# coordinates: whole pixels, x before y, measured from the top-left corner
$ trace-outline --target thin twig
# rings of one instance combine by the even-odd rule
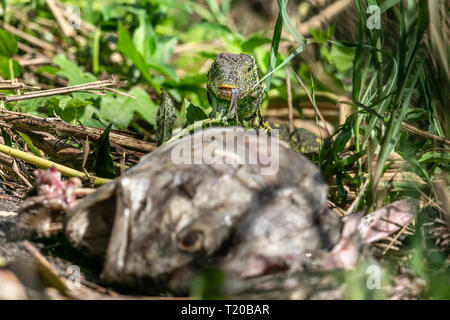
[[[370,179],[366,179],[361,188],[361,189],[356,197],[349,208],[347,210],[345,213],[345,216],[347,216],[353,212],[363,194],[369,183]]]
[[[23,175],[19,168],[15,159],[13,159],[12,165],[12,169],[15,174],[28,186],[26,187],[32,188],[33,185],[31,184],[25,176],[26,175]]]
[[[26,59],[22,57],[17,57],[17,59],[18,63],[23,67],[26,67],[36,65],[34,66],[39,65],[52,64],[52,60],[46,57],[40,56],[42,57],[38,57],[30,59]]]
[[[56,52],[57,48],[53,45],[45,41],[39,39],[12,26],[4,22],[0,22],[0,26],[7,31],[19,37],[36,46],[48,51],[52,52]]]
[[[41,89],[40,87],[36,86],[30,86],[20,82],[8,80],[0,80],[0,90],[12,90],[19,89],[26,90],[24,89],[31,90],[37,90]]]
[[[18,96],[4,96],[0,97],[0,101],[1,100],[7,103],[32,99],[52,96],[65,94],[77,92],[83,92],[93,90],[104,90],[108,86],[113,86],[118,84],[117,79],[113,78],[112,79],[92,82],[84,84],[71,86],[67,87],[44,90],[36,92],[25,93],[25,94]],[[119,91],[116,91],[120,94],[124,94]]]
[[[438,141],[448,145],[450,146],[450,140],[447,140],[441,137],[425,131],[419,129],[414,127],[415,126],[410,125],[405,122],[403,122],[402,125],[402,129],[403,129],[408,132],[421,136],[434,141]]]
[[[307,94],[308,98],[315,109],[321,121],[322,120],[325,124],[326,122],[319,109],[316,107],[311,95],[309,91],[301,79],[295,71],[293,69],[293,73],[297,81],[301,86],[305,92]],[[327,132],[329,136],[332,136],[332,134],[328,127],[326,127]]]
[[[104,90],[114,93],[118,95],[120,95],[130,98],[134,100],[138,99],[137,98],[129,94],[125,93],[113,88],[105,87]]]
[[[76,33],[75,29],[68,24],[62,12],[64,10],[60,10],[60,9],[56,4],[54,0],[46,0],[47,5],[51,11],[54,16],[64,35],[68,37],[72,37],[76,35]]]
[[[402,228],[389,243],[388,245],[385,249],[382,254],[384,256],[390,249],[394,249],[395,248],[394,244],[403,232],[407,229],[408,225],[406,225],[402,227]]]
[[[30,253],[38,262],[42,269],[43,268],[48,281],[62,294],[68,297],[72,297],[70,291],[66,285],[65,281],[59,276],[58,272],[45,257],[41,254],[37,248],[28,241],[24,241],[24,246]]]

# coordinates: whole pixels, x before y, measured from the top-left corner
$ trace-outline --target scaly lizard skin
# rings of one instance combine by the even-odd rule
[[[280,138],[290,143],[292,149],[305,154],[316,153],[321,145],[321,139],[317,137],[312,133],[304,129],[296,129],[290,134],[288,125],[283,125],[269,124],[261,115],[261,108],[263,97],[263,84],[257,84],[260,79],[260,74],[254,57],[244,54],[237,55],[225,52],[218,54],[212,64],[208,74],[207,89],[208,98],[213,109],[209,117],[212,118],[221,118],[226,116],[232,121],[232,115],[228,115],[233,105],[234,99],[236,99],[237,119],[237,124],[248,125],[254,128],[262,128],[271,133],[273,127],[279,130]]]
[[[261,106],[263,98],[263,84],[257,85],[260,78],[259,71],[254,57],[244,54],[237,55],[226,52],[218,54],[215,59],[208,74],[207,89],[208,98],[213,110],[209,116],[212,118],[218,118],[228,115],[228,111],[233,98],[233,90],[237,97],[236,105],[238,124],[243,124],[247,123],[254,128],[264,128],[270,130],[270,126],[263,119],[261,115]]]

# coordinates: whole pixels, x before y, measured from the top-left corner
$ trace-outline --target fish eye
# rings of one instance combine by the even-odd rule
[[[201,230],[193,229],[192,230],[188,229],[179,233],[177,237],[178,244],[178,248],[182,251],[189,252],[195,252],[199,251],[203,249],[203,243],[204,235],[202,231]]]

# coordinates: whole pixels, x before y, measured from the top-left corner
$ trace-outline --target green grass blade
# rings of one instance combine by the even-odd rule
[[[272,41],[270,54],[267,73],[265,77],[258,82],[260,83],[265,79],[265,88],[266,92],[269,92],[273,73],[285,66],[291,61],[293,57],[303,51],[306,47],[306,42],[305,40],[292,25],[288,16],[286,6],[287,8],[287,0],[278,0],[279,14],[275,26]],[[294,56],[292,54],[275,69],[276,59],[280,42],[283,25],[284,25],[289,33],[293,36],[295,40],[302,44],[302,45],[293,52]]]
[[[372,188],[376,189],[383,172],[383,169],[386,162],[390,153],[394,150],[401,136],[400,131],[402,124],[406,117],[407,113],[413,94],[416,90],[409,89],[406,97],[403,102],[400,110],[395,110],[396,112],[392,115],[389,123],[386,132],[385,138],[381,147],[381,151],[378,159],[372,182]],[[418,81],[420,75],[423,69],[423,60],[416,72],[416,75],[411,83],[410,88],[414,88]]]
[[[137,50],[135,46],[129,33],[121,23],[118,23],[118,30],[119,40],[117,45],[117,49],[121,52],[127,57],[130,58],[142,74],[142,75],[153,88],[159,93],[161,92],[161,88],[152,78],[149,72],[149,68],[145,62],[144,58],[142,56]]]
[[[278,0],[278,4],[280,12],[281,17],[283,21],[283,23],[287,30],[294,38],[297,42],[301,43],[305,43],[305,39],[304,38],[291,23],[289,17],[287,13],[287,0]]]
[[[263,79],[260,80],[260,84],[264,78],[265,79],[265,88],[266,92],[269,92],[270,88],[273,71],[276,63],[276,59],[278,52],[279,45],[281,37],[282,29],[283,25],[281,15],[280,13],[279,15],[275,25],[270,52],[267,74]]]
[[[216,0],[205,0],[217,22],[223,25],[227,25],[227,18],[223,12],[221,10]]]
[[[385,0],[380,6],[380,13],[383,13],[391,8],[401,1],[402,0]]]
[[[93,62],[92,69],[94,74],[98,74],[100,68],[99,67],[100,45],[101,33],[101,29],[99,28],[97,28],[94,35],[93,44]]]
[[[277,72],[279,70],[287,65],[294,57],[306,49],[306,44],[304,44],[296,49],[279,65],[274,69],[272,70],[261,79],[259,81],[254,87],[254,88],[264,81],[268,82],[267,81],[268,79],[272,77],[273,73]],[[267,91],[267,86],[266,89]]]

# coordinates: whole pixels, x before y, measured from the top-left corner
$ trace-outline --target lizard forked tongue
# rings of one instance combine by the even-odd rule
[[[230,113],[233,107],[234,107],[236,120],[236,124],[240,123],[239,122],[237,110],[237,103],[238,93],[238,89],[234,88],[232,88],[231,91],[232,95],[231,97],[230,104],[228,112],[228,114]]]

